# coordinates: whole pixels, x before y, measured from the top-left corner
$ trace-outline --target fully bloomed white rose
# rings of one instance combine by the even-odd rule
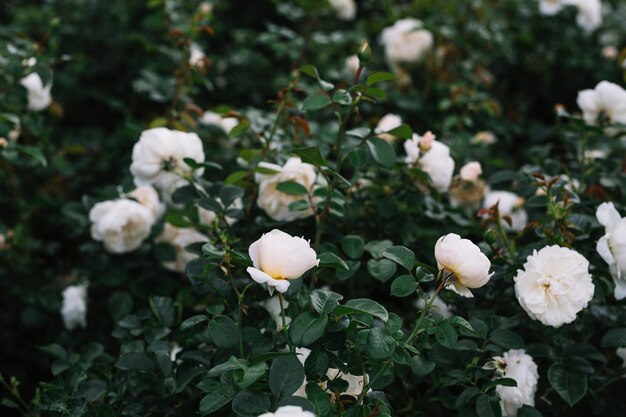
[[[585,308],[593,296],[594,286],[589,270],[589,262],[579,253],[571,249],[554,245],[545,247],[529,256],[524,264],[523,269],[518,271],[514,279],[515,283],[515,292],[520,304],[532,319],[537,320],[548,326],[557,327],[574,321],[578,312]]]
[[[257,205],[267,213],[270,218],[277,221],[291,221],[308,217],[314,214],[312,208],[300,211],[289,211],[289,205],[297,201],[306,200],[306,197],[293,195],[281,192],[277,188],[278,184],[287,181],[293,181],[303,186],[311,193],[316,179],[316,174],[314,166],[310,164],[302,162],[300,158],[293,157],[288,159],[284,166],[262,162],[259,167],[275,171],[273,174],[267,174],[255,173],[255,179],[259,186],[259,192],[257,200]]]
[[[488,272],[491,267],[489,259],[482,253],[479,247],[467,239],[463,239],[457,234],[451,233],[440,237],[435,246],[435,256],[439,270],[443,270],[445,276],[453,274],[454,282],[446,287],[465,297],[474,297],[469,289],[479,288],[485,285],[490,279],[493,274]]]
[[[396,139],[396,137],[385,132],[390,131],[402,125],[403,122],[400,116],[395,114],[385,114],[379,121],[375,129],[375,133],[381,138],[387,141],[392,141]]]
[[[224,132],[228,134],[233,128],[239,124],[239,120],[234,117],[223,117],[219,114],[211,111],[206,111],[199,120],[200,123],[206,125],[212,125],[221,128]]]
[[[501,223],[506,230],[518,231],[522,231],[525,227],[528,221],[528,216],[523,207],[525,200],[517,194],[506,191],[489,191],[486,195],[483,204],[483,208],[488,208],[497,204],[501,219]],[[508,216],[511,220],[511,225],[501,217]]]
[[[309,241],[302,238],[292,236],[275,228],[272,232],[266,233],[249,247],[249,255],[253,263],[253,267],[248,267],[247,271],[255,282],[267,284],[271,293],[274,288],[281,293],[286,292],[290,285],[289,280],[300,278],[306,272],[319,264],[316,253],[310,246]]]
[[[539,10],[542,15],[551,16],[556,14],[561,11],[564,6],[563,0],[539,0]]]
[[[586,123],[592,125],[596,125],[601,119],[605,119],[612,123],[617,123],[626,124],[626,90],[616,84],[606,81],[602,81],[593,89],[587,89],[578,92],[577,103],[580,108],[583,112],[583,118]]]
[[[496,393],[501,399],[500,403],[504,417],[516,417],[519,409],[524,405],[534,406],[534,397],[536,392],[539,375],[537,366],[532,357],[525,353],[524,349],[513,349],[504,353],[502,357],[498,357],[492,358],[496,361],[503,364],[503,377],[514,379],[517,383],[517,387],[511,387],[500,385],[496,386]]]
[[[72,330],[78,327],[86,328],[87,298],[87,285],[84,284],[69,286],[63,290],[62,296],[63,300],[62,303],[61,314],[63,319],[64,325],[68,330]]]
[[[356,16],[357,8],[355,0],[329,0],[329,3],[338,18],[342,20],[353,20]]]
[[[118,254],[130,252],[138,248],[141,244],[149,235],[152,227],[156,220],[150,209],[135,201],[127,199],[117,199],[98,203],[90,210],[89,218],[92,223],[91,230],[91,235],[94,240],[103,242],[105,249],[109,252]]]
[[[52,102],[51,93],[52,84],[45,86],[39,74],[33,72],[20,80],[20,84],[27,90],[28,96],[28,102],[27,106],[29,110],[38,112],[43,110],[49,106]]]
[[[137,186],[144,185],[153,185],[164,193],[171,192],[173,187],[181,181],[181,176],[192,172],[192,168],[183,161],[187,157],[201,163],[205,161],[205,156],[202,142],[196,133],[190,133],[162,128],[154,128],[143,131],[138,142],[134,145],[130,170],[134,177],[134,181]],[[204,169],[200,168],[196,171],[201,175]]]
[[[476,182],[482,173],[482,167],[480,163],[476,161],[473,161],[466,164],[461,168],[459,173],[460,177],[463,181],[472,182]]]
[[[160,201],[159,196],[155,188],[149,185],[144,185],[138,187],[127,195],[131,197],[138,201],[142,205],[150,210],[153,215],[155,219],[161,218],[165,212],[166,208],[164,203]]]
[[[620,300],[626,298],[626,217],[622,218],[612,202],[606,203],[599,204],[596,213],[597,220],[605,227],[605,235],[598,240],[596,248],[599,254],[609,266],[609,269],[615,283],[615,287],[614,294],[616,299]]]
[[[195,259],[199,256],[187,251],[185,247],[194,243],[203,242],[208,242],[210,238],[192,228],[180,228],[173,226],[168,223],[165,223],[163,231],[155,240],[156,243],[163,242],[168,243],[174,247],[176,258],[172,261],[163,262],[163,266],[167,269],[176,272],[184,273],[186,266],[191,260]]]
[[[410,63],[420,61],[432,47],[434,42],[434,38],[431,32],[422,28],[422,21],[411,18],[407,18],[396,21],[393,26],[388,27],[383,30],[381,36],[381,41],[384,46],[386,57],[391,66],[403,62]]]
[[[305,410],[298,406],[281,406],[273,413],[268,412],[258,416],[259,417],[316,417],[315,414]]]
[[[404,147],[407,154],[405,161],[410,164],[416,165],[429,175],[432,185],[439,193],[443,193],[447,191],[450,185],[453,176],[455,163],[450,154],[449,147],[442,143],[433,139],[436,137],[432,133],[428,132],[422,136],[413,133],[412,139],[404,141]]]
[[[213,211],[198,207],[198,215],[200,223],[204,225],[209,226],[215,222],[217,218],[217,214]],[[240,198],[236,198],[226,210],[231,209],[243,209],[243,200]],[[238,221],[238,219],[226,216],[225,218],[228,225],[232,225]],[[217,197],[216,200],[221,203],[220,197]]]

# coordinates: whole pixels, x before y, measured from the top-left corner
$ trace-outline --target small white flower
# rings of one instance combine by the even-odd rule
[[[167,269],[176,272],[184,273],[186,266],[191,260],[195,259],[199,256],[187,251],[185,247],[197,242],[208,242],[210,238],[192,228],[180,228],[173,226],[165,222],[163,232],[155,239],[155,243],[164,242],[174,246],[176,256],[175,260],[171,261],[163,262],[163,266]]]
[[[619,358],[623,361],[622,366],[624,368],[626,368],[626,347],[620,347],[616,349],[616,353]]]
[[[400,116],[395,114],[385,114],[379,121],[375,129],[375,133],[381,138],[387,141],[392,141],[396,139],[396,137],[390,134],[385,133],[390,131],[402,125],[402,120]]]
[[[20,84],[27,90],[28,96],[28,109],[35,112],[41,111],[48,107],[52,103],[51,92],[52,84],[44,86],[41,77],[35,72],[34,72],[21,79]]]
[[[138,201],[142,205],[150,210],[153,215],[155,219],[160,219],[164,214],[166,209],[165,204],[160,201],[158,194],[153,186],[145,185],[144,186],[140,186],[128,194],[131,197]]]
[[[272,319],[276,324],[277,331],[281,331],[283,329],[282,322],[282,318],[280,305],[280,301],[278,296],[272,296],[266,300],[260,303],[260,304],[268,313]],[[285,317],[285,322],[288,327],[291,321],[291,317]],[[284,300],[283,304],[285,309],[287,309],[289,305],[288,301]],[[298,358],[300,359],[300,355]]]
[[[488,191],[483,202],[483,208],[488,208],[497,204],[501,219],[501,223],[506,230],[516,231],[518,232],[524,229],[528,221],[528,216],[523,207],[524,203],[524,199],[518,195],[514,193],[506,191]],[[510,224],[502,218],[507,215],[511,220],[511,224]]]
[[[206,125],[212,125],[221,128],[224,132],[228,134],[233,128],[239,124],[239,119],[232,117],[223,117],[219,114],[211,111],[206,111],[199,120],[200,123]]]
[[[601,118],[613,123],[617,123],[626,124],[626,90],[616,84],[606,81],[602,81],[593,89],[587,89],[578,92],[577,103],[580,108],[583,112],[583,118],[586,123],[590,125],[597,125]]]
[[[564,6],[563,0],[539,0],[539,10],[542,15],[551,16],[556,14],[561,11]]]
[[[576,20],[578,26],[587,32],[591,32],[599,28],[602,23],[602,4],[600,0],[563,0],[564,4],[576,6],[578,9]]]
[[[434,140],[435,136],[428,132],[422,136],[413,133],[412,139],[404,141],[404,148],[407,155],[405,161],[409,164],[414,164],[418,166],[429,175],[432,185],[439,193],[443,193],[447,191],[450,185],[453,176],[455,163],[451,157],[448,146],[438,141]]]
[[[589,270],[589,262],[584,257],[574,250],[554,245],[545,247],[529,256],[524,264],[523,269],[518,271],[514,279],[515,283],[515,292],[520,304],[532,319],[538,320],[547,326],[557,327],[574,321],[578,312],[585,308],[593,296],[594,286]]]
[[[253,267],[248,267],[247,271],[255,282],[262,283],[267,283],[271,293],[274,288],[281,293],[286,292],[290,284],[289,280],[300,278],[306,272],[319,264],[316,253],[310,246],[309,241],[302,238],[292,236],[275,228],[270,232],[265,234],[249,247],[249,255],[253,263]]]
[[[381,41],[385,49],[385,54],[389,64],[393,66],[402,62],[410,63],[419,61],[424,57],[427,52],[431,50],[434,42],[433,34],[429,31],[422,28],[422,21],[415,19],[407,18],[396,21],[393,26],[388,27],[383,30],[381,36]]]
[[[443,301],[439,296],[436,296],[431,307],[430,311],[436,313],[440,315],[445,319],[452,317],[453,313],[451,311],[450,306]],[[415,301],[414,306],[419,310],[423,310],[426,305],[426,300],[420,297]],[[429,294],[431,298],[434,293],[435,292],[431,290],[428,294]]]
[[[63,300],[62,304],[61,313],[63,319],[64,325],[68,330],[72,330],[78,327],[86,328],[87,298],[87,284],[69,286],[63,290],[62,296]]]
[[[198,212],[199,222],[204,225],[209,226],[215,222],[217,218],[217,214],[214,212],[203,208],[198,206]],[[243,200],[240,198],[236,198],[226,210],[233,209],[243,209]],[[226,222],[229,226],[232,225],[238,221],[238,219],[226,216]],[[216,200],[221,203],[221,200],[217,196]]]
[[[479,247],[467,239],[462,239],[458,234],[450,233],[439,238],[435,246],[435,257],[438,265],[438,269],[443,271],[444,277],[450,274],[454,274],[454,282],[446,288],[452,290],[465,297],[474,297],[469,289],[475,289],[484,286],[490,279],[493,274],[488,272],[491,267],[489,259],[482,253]]]
[[[205,162],[205,156],[202,142],[196,133],[190,133],[162,128],[153,128],[142,132],[138,142],[134,145],[130,170],[134,177],[134,181],[137,186],[144,185],[153,185],[162,192],[171,191],[172,187],[181,181],[181,176],[192,172],[191,168],[184,162],[184,158],[189,158],[199,163]],[[196,170],[199,175],[203,174],[203,169]]]
[[[601,53],[604,58],[609,60],[613,60],[617,58],[619,53],[619,50],[613,45],[607,45],[602,48]]]
[[[316,179],[316,174],[314,166],[307,163],[303,163],[298,157],[293,157],[288,159],[284,166],[262,162],[259,167],[275,171],[275,174],[267,174],[255,173],[255,179],[259,186],[259,192],[257,200],[257,205],[267,213],[270,218],[277,221],[291,221],[308,217],[314,214],[312,208],[300,211],[290,211],[289,205],[297,201],[306,200],[306,196],[299,196],[287,194],[282,192],[277,189],[278,184],[287,181],[293,181],[305,187],[311,193]]]
[[[475,134],[472,138],[471,142],[476,144],[480,144],[489,145],[494,144],[497,142],[497,138],[493,132],[487,131],[480,131]]]
[[[493,359],[504,364],[504,368],[503,377],[514,379],[517,383],[517,387],[511,387],[499,385],[496,388],[496,393],[501,399],[501,406],[504,417],[516,417],[518,411],[523,405],[534,406],[534,397],[536,392],[539,375],[537,366],[532,357],[525,353],[524,349],[514,349],[504,352],[503,357],[497,357]]]
[[[474,161],[466,164],[461,168],[459,174],[461,179],[468,182],[476,182],[482,173],[482,168],[479,162]]]
[[[268,412],[258,416],[259,417],[316,417],[315,414],[305,410],[298,406],[281,406],[273,413]]]
[[[202,49],[196,44],[192,44],[190,48],[190,55],[188,61],[190,66],[194,67],[203,68],[205,61],[205,55]]]
[[[94,205],[89,214],[89,218],[92,223],[91,230],[91,235],[94,240],[103,242],[105,249],[109,252],[118,254],[130,252],[138,248],[141,244],[149,235],[152,227],[155,222],[155,218],[150,210],[139,203],[135,201],[127,199],[114,200],[101,202]]]
[[[360,61],[357,55],[351,55],[346,58],[345,63],[345,69],[347,73],[351,75],[355,75],[357,72],[360,66]]]
[[[355,0],[329,0],[329,4],[336,14],[337,18],[344,20],[353,20],[356,16],[357,8]]]
[[[615,287],[614,294],[616,299],[620,300],[626,298],[626,217],[622,218],[612,202],[606,202],[599,205],[596,212],[596,216],[598,220],[605,228],[605,235],[598,240],[596,248],[598,252],[605,262],[609,265],[609,269],[615,283]]]

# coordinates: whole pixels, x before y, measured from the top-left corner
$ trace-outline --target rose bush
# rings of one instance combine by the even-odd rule
[[[313,1],[202,1],[154,0],[147,2],[76,0],[39,2],[30,0],[0,4],[0,254],[2,415],[53,416],[381,416],[624,416],[626,313],[624,309],[624,219],[626,195],[624,101],[626,6],[619,1]]]

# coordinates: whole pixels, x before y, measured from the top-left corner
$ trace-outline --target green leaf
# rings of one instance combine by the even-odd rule
[[[382,139],[375,137],[371,137],[373,138],[368,138],[366,142],[372,156],[377,163],[386,168],[390,169],[394,167],[396,160],[396,156],[395,151],[391,144]]]
[[[242,188],[232,185],[224,185],[220,191],[220,198],[222,205],[226,208],[230,207],[236,199],[240,198],[244,196],[244,191]]]
[[[330,98],[324,94],[316,94],[307,97],[304,101],[301,108],[305,111],[314,111],[322,109],[326,107],[332,103]]]
[[[494,331],[489,335],[489,339],[499,346],[505,349],[509,349],[520,348],[524,346],[524,343],[521,337],[516,333],[512,331],[505,329],[499,329]]]
[[[384,251],[390,247],[394,244],[389,240],[383,240],[381,241],[371,241],[366,244],[365,249],[367,251],[371,254],[373,258],[377,259],[381,258]]]
[[[188,329],[200,323],[208,320],[208,317],[204,315],[196,315],[186,319],[182,324],[181,322],[180,329],[182,331]]]
[[[288,209],[291,211],[304,211],[310,209],[309,201],[305,200],[298,200],[293,202],[288,205]]]
[[[362,255],[364,251],[365,245],[364,241],[360,236],[352,235],[348,235],[343,238],[341,243],[341,247],[344,253],[349,257],[353,259],[359,259]]]
[[[333,404],[330,401],[328,394],[315,382],[311,382],[306,385],[305,391],[307,395],[307,399],[312,402],[315,407],[317,417],[318,416],[330,416],[335,415],[334,408]]]
[[[288,406],[296,406],[301,408],[306,411],[313,413],[315,412],[315,406],[308,399],[298,396],[290,396],[281,399],[277,404],[277,408]]]
[[[368,271],[374,278],[383,283],[390,279],[394,275],[396,271],[397,267],[395,263],[389,260],[385,259],[370,259],[367,263],[367,267]]]
[[[527,406],[528,405],[524,405],[518,410],[518,414],[517,417],[543,417],[542,415],[538,410],[533,407]]]
[[[601,343],[603,347],[619,347],[626,346],[626,328],[616,328],[608,331],[603,337]]]
[[[443,346],[450,349],[453,349],[457,341],[457,334],[453,326],[447,321],[443,321],[437,326],[435,335],[438,342]]]
[[[288,396],[296,392],[303,382],[305,377],[304,368],[298,359],[294,355],[282,356],[274,359],[270,368],[268,381],[271,391],[278,397]]]
[[[391,288],[391,295],[398,297],[405,297],[414,294],[418,287],[418,285],[414,278],[410,275],[401,275],[395,279],[392,283]]]
[[[338,104],[346,106],[351,104],[352,102],[352,97],[348,91],[341,89],[339,89],[333,94],[332,101]]]
[[[396,347],[396,341],[392,336],[384,334],[383,328],[374,328],[369,331],[366,347],[369,353],[374,359],[385,359],[390,357],[393,353]]]
[[[280,191],[287,194],[299,196],[305,196],[308,194],[308,190],[301,184],[294,181],[286,181],[278,184],[276,188]]]
[[[350,300],[346,303],[337,307],[334,312],[337,316],[346,315],[359,314],[366,313],[379,318],[385,322],[389,319],[389,315],[386,309],[378,303],[372,300],[364,298],[359,299],[354,299]]]
[[[244,120],[239,123],[239,124],[232,128],[228,135],[230,138],[234,138],[242,136],[248,129],[250,126],[250,121],[248,120]]]
[[[386,133],[392,136],[403,139],[411,139],[413,134],[412,129],[407,124],[403,124],[387,132]]]
[[[202,380],[197,386],[200,390],[209,393],[202,398],[199,407],[199,411],[202,416],[215,412],[231,401],[235,393],[233,389],[230,385],[214,380]]]
[[[38,163],[45,168],[47,165],[47,161],[42,151],[36,147],[23,145],[15,146],[19,151],[28,155],[34,159]]]
[[[133,370],[142,371],[148,373],[154,373],[155,370],[154,363],[148,356],[142,353],[130,353],[119,359],[115,366],[120,369],[127,370]]]
[[[209,323],[208,326],[209,334],[215,345],[221,348],[226,348],[234,346],[238,343],[238,331],[237,324],[229,317],[223,315],[214,317]]]
[[[529,198],[525,203],[526,207],[533,208],[537,208],[546,207],[548,204],[548,200],[547,196],[543,195],[537,195]]]
[[[582,373],[570,372],[561,364],[558,363],[551,366],[548,372],[548,379],[550,384],[555,390],[571,407],[586,395],[587,387],[587,375]]]
[[[501,415],[501,413],[495,415],[489,396],[485,395],[482,395],[478,397],[476,404],[476,411],[479,417],[497,417],[497,415]]]
[[[257,417],[260,415],[270,411],[271,407],[271,401],[267,395],[263,393],[255,391],[240,391],[234,398],[232,404],[232,409],[238,416],[245,417]]]
[[[423,376],[427,375],[433,371],[436,366],[435,362],[429,360],[424,357],[420,356],[414,356],[411,360],[411,369],[414,374],[418,376]]]
[[[379,88],[375,87],[371,87],[367,89],[366,95],[375,99],[382,100],[386,97],[386,95],[385,91]]]
[[[510,378],[499,378],[497,379],[489,382],[483,386],[483,390],[486,391],[490,389],[499,385],[503,386],[512,387],[516,387],[518,382],[514,379]]]
[[[393,246],[388,248],[384,251],[382,255],[386,258],[391,260],[399,264],[409,271],[411,271],[415,265],[415,256],[413,252],[407,248],[403,246]]]
[[[318,290],[312,291],[310,296],[311,298],[312,305],[317,312],[321,315],[325,315],[330,313],[339,305],[339,301],[343,299],[342,295],[332,291]]]
[[[322,155],[318,147],[305,147],[301,148],[294,148],[291,152],[301,158],[302,162],[308,163],[314,165],[318,167],[328,165],[328,164]]]
[[[152,296],[150,299],[150,306],[152,311],[155,316],[163,325],[167,327],[171,327],[174,323],[175,315],[174,303],[172,299],[168,297]]]
[[[468,387],[464,389],[464,390],[457,398],[455,402],[455,408],[459,409],[460,408],[464,406],[468,401],[480,392],[480,390],[475,387]]]
[[[238,183],[244,179],[249,175],[248,171],[239,170],[241,171],[236,171],[227,176],[227,177],[224,181],[224,183],[229,185]]]
[[[239,359],[232,355],[227,361],[215,366],[208,371],[206,377],[213,377],[229,371],[242,369],[241,370],[246,369],[249,363],[243,359]]]
[[[322,267],[340,269],[349,270],[348,265],[340,258],[332,252],[323,252],[318,257],[320,261],[319,263],[319,267]]]
[[[307,346],[313,343],[323,335],[329,318],[325,315],[318,317],[316,317],[309,312],[304,312],[297,316],[289,326],[289,335],[292,341],[298,346]]]
[[[379,82],[393,80],[397,78],[396,75],[390,73],[384,72],[374,72],[368,76],[366,80],[366,84],[368,87],[373,85]]]

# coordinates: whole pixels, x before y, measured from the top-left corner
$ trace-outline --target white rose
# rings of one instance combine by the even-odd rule
[[[257,205],[267,213],[270,218],[277,221],[291,221],[308,217],[314,214],[312,208],[300,211],[289,211],[289,205],[297,201],[306,200],[306,197],[287,194],[282,192],[277,189],[278,184],[287,181],[292,181],[303,185],[308,191],[312,192],[316,176],[314,165],[303,163],[300,158],[294,157],[288,159],[284,166],[277,165],[263,162],[259,164],[259,167],[276,171],[276,174],[267,174],[255,173],[255,179],[259,186],[259,192],[257,200]]]
[[[616,84],[606,81],[602,81],[593,89],[587,89],[578,92],[577,103],[580,108],[583,112],[583,118],[586,123],[592,125],[596,125],[601,118],[605,118],[612,123],[617,123],[626,124],[626,90]]]
[[[125,199],[114,200],[101,202],[94,205],[89,214],[89,218],[92,223],[91,230],[91,235],[94,240],[103,242],[105,249],[109,252],[118,254],[130,252],[138,248],[141,244],[149,235],[152,227],[155,222],[155,218],[150,210],[136,201]]]
[[[154,187],[147,185],[143,185],[145,186],[140,186],[128,194],[131,197],[138,201],[142,205],[150,210],[153,215],[155,219],[161,218],[165,212],[166,208],[164,204],[159,200],[159,196]]]
[[[592,32],[601,26],[602,22],[602,5],[600,0],[564,0],[565,4],[577,6],[578,10],[576,21],[578,26],[587,32]]]
[[[305,410],[298,406],[281,406],[273,413],[268,412],[258,416],[259,417],[316,417],[315,414]]]
[[[561,11],[564,6],[563,0],[540,0],[539,5],[539,10],[542,15],[551,16],[556,14]]]
[[[545,247],[538,251],[534,251],[527,259],[523,270],[519,270],[514,279],[515,283],[515,292],[520,304],[530,317],[552,327],[559,327],[575,320],[578,312],[585,308],[593,296],[594,288],[591,276],[588,271],[589,263],[584,257],[574,250],[554,245]]]
[[[396,137],[390,134],[385,133],[390,131],[402,125],[402,120],[400,116],[395,114],[385,114],[379,121],[375,129],[375,133],[381,138],[387,141],[392,141],[396,139]]]
[[[310,246],[309,241],[302,238],[292,236],[279,230],[275,229],[264,235],[249,247],[249,255],[253,263],[253,267],[248,267],[247,271],[255,282],[267,284],[271,293],[274,288],[281,293],[286,292],[290,284],[289,280],[296,279],[302,276],[305,272],[319,264],[315,251]]]
[[[482,173],[482,168],[479,162],[474,161],[466,164],[460,169],[460,175],[461,179],[468,182],[476,182]]]
[[[138,142],[134,145],[130,170],[134,177],[134,181],[137,186],[144,185],[153,185],[161,191],[166,192],[172,189],[174,185],[181,181],[181,176],[192,172],[191,168],[183,161],[187,157],[201,163],[205,161],[205,156],[202,142],[196,133],[190,133],[162,128],[153,128],[142,132]],[[203,168],[197,170],[198,174],[203,174]]]
[[[69,286],[63,290],[62,296],[63,300],[62,304],[61,313],[63,319],[64,325],[69,331],[79,327],[86,328],[87,298],[87,284],[78,285]]]
[[[431,311],[440,315],[445,319],[452,317],[453,313],[451,311],[450,306],[443,301],[439,296],[436,296],[431,306]],[[415,307],[419,310],[423,310],[426,305],[426,300],[420,297],[414,303]],[[434,294],[434,290],[429,292],[431,298]]]
[[[211,226],[215,222],[217,218],[217,214],[213,211],[198,207],[198,215],[200,223],[207,226]],[[243,200],[240,198],[236,198],[226,210],[231,209],[243,209]],[[226,222],[229,226],[232,225],[238,221],[238,219],[225,216]],[[216,200],[221,203],[221,200],[217,196]]]
[[[506,230],[517,231],[522,231],[525,227],[528,221],[528,216],[523,207],[524,203],[524,199],[516,194],[508,191],[488,191],[483,202],[483,208],[488,208],[497,204],[501,219],[501,223]],[[511,225],[501,217],[508,216],[511,221]]]
[[[426,29],[422,29],[422,21],[415,19],[407,18],[396,21],[393,26],[385,28],[382,32],[381,37],[381,41],[384,46],[386,57],[390,65],[405,62],[409,63],[419,61],[433,47],[434,40],[432,33]]]
[[[356,4],[354,0],[329,0],[329,4],[336,14],[337,17],[342,20],[353,20],[356,16],[357,8]]]
[[[623,361],[622,366],[624,368],[626,368],[626,347],[620,347],[616,349],[616,353],[619,358]]]
[[[206,125],[211,125],[216,126],[222,129],[225,133],[229,134],[232,129],[239,124],[239,119],[232,117],[223,117],[219,114],[214,112],[206,111],[199,120],[200,123]]]
[[[422,136],[413,133],[412,139],[404,141],[404,147],[407,154],[406,162],[410,164],[415,164],[429,175],[432,185],[439,193],[443,193],[447,191],[450,185],[453,176],[455,163],[450,155],[448,146],[438,141],[434,140],[434,135],[427,133]],[[425,139],[431,137],[428,146],[431,149],[425,150],[422,143]]]
[[[490,260],[480,251],[482,250],[468,239],[463,239],[457,234],[451,233],[440,237],[435,246],[435,257],[438,265],[438,269],[443,271],[444,276],[454,274],[454,282],[446,287],[465,297],[474,297],[469,289],[479,288],[487,284],[493,274],[488,273],[491,266]]]
[[[191,228],[180,228],[173,226],[165,222],[163,231],[155,240],[156,243],[163,242],[168,243],[174,247],[176,256],[175,260],[171,261],[163,262],[163,266],[167,269],[176,272],[184,273],[186,266],[191,260],[195,259],[199,256],[187,251],[185,247],[197,242],[208,242],[209,238],[205,235]]]
[[[517,383],[517,387],[511,387],[499,385],[496,388],[496,394],[501,398],[501,406],[504,417],[516,417],[518,411],[523,405],[534,406],[534,398],[537,388],[537,384],[539,376],[537,366],[532,357],[525,353],[524,349],[513,349],[504,353],[502,357],[497,357],[493,359],[504,364],[504,370],[503,377],[514,379]]]
[[[48,107],[52,103],[51,92],[52,84],[44,86],[41,78],[38,73],[33,72],[20,80],[20,84],[27,90],[28,96],[28,109],[35,112],[41,111]]]
[[[605,227],[605,234],[597,243],[596,249],[605,262],[609,265],[609,269],[615,283],[615,287],[614,294],[616,299],[620,300],[626,298],[626,217],[622,218],[612,202],[606,203],[599,204],[596,213],[597,220]]]
[[[262,302],[260,304],[268,313],[272,319],[276,324],[277,331],[281,331],[283,329],[282,322],[282,317],[280,305],[280,301],[278,296],[273,296]],[[291,317],[285,317],[285,321],[286,325],[289,325],[291,321]],[[289,305],[288,301],[284,300],[284,308],[287,309]]]

